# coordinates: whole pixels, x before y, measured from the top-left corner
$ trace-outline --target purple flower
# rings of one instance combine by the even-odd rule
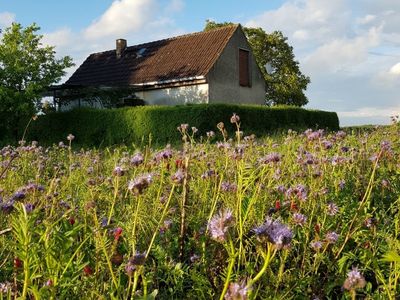
[[[136,271],[138,266],[143,265],[144,265],[146,259],[146,255],[145,251],[144,253],[135,252],[137,253],[130,258],[129,258],[128,262],[125,267],[125,271],[128,276],[131,277],[135,271]]]
[[[340,180],[340,181],[338,185],[340,190],[343,190],[345,186],[346,182],[344,180]]]
[[[339,235],[335,232],[331,231],[333,232],[328,232],[325,236],[325,238],[328,244],[332,244],[336,243],[339,237]]]
[[[26,203],[25,205],[25,209],[27,213],[29,213],[33,211],[35,207],[35,205],[31,203]]]
[[[115,176],[120,177],[124,175],[125,173],[125,171],[121,168],[123,167],[117,166],[116,166],[113,171],[112,174]]]
[[[318,241],[313,241],[310,243],[311,249],[312,247],[315,251],[319,251],[322,247],[323,243],[322,245],[322,242],[317,240]]]
[[[152,175],[150,174],[144,174],[146,175],[142,175],[133,180],[130,180],[128,184],[128,189],[137,195],[142,193],[144,189],[145,189],[149,186],[152,181]]]
[[[203,179],[205,179],[215,176],[216,174],[214,170],[208,170],[202,174],[201,177]]]
[[[335,203],[331,202],[329,204],[328,202],[327,209],[327,214],[331,216],[332,216],[336,215],[339,211],[339,208]]]
[[[293,232],[287,225],[283,224],[278,220],[274,220],[268,216],[264,223],[257,227],[252,230],[260,241],[266,240],[274,245],[278,249],[286,248],[289,247],[293,236]]]
[[[226,241],[228,236],[228,232],[229,228],[233,225],[234,221],[234,218],[231,209],[227,209],[222,211],[222,210],[209,221],[208,226],[208,230],[212,238],[218,242],[222,243]]]
[[[141,153],[137,153],[133,156],[132,156],[130,160],[130,164],[134,166],[138,166],[143,163],[144,159],[142,154]]]
[[[21,200],[25,198],[26,197],[26,193],[24,191],[20,190],[21,191],[16,191],[18,192],[14,193],[11,199],[12,201],[17,200]]]
[[[300,213],[294,213],[292,217],[293,223],[297,225],[302,226],[306,223],[307,219],[308,218],[304,215]]]
[[[227,182],[225,182],[225,181],[221,183],[221,190],[225,192],[233,192],[237,190],[237,188],[236,184],[231,183]]]
[[[70,133],[67,137],[67,140],[70,141],[74,140],[75,138],[75,136],[71,134]]]
[[[184,180],[185,176],[184,172],[180,169],[178,169],[178,171],[174,174],[171,176],[171,180],[176,184],[182,184]]]
[[[353,266],[352,270],[347,273],[347,277],[343,285],[344,288],[348,290],[353,290],[365,287],[366,283],[364,276],[359,272],[358,268],[354,267]]]
[[[300,184],[298,184],[298,185],[294,187],[290,187],[285,193],[288,198],[292,197],[292,196],[296,197],[300,200],[305,201],[307,198],[307,190],[305,186]]]
[[[230,283],[227,291],[224,297],[224,299],[229,300],[246,300],[248,299],[248,295],[250,291],[250,286],[249,288],[247,284],[244,280],[240,282]]]
[[[3,213],[7,214],[11,213],[14,208],[15,201],[13,200],[11,200],[5,203],[0,203],[0,209]]]
[[[167,160],[171,158],[173,154],[172,150],[171,150],[169,145],[168,144],[166,148],[162,150],[157,153],[156,154],[154,158],[155,161],[159,162],[163,160]]]
[[[276,163],[280,161],[281,159],[281,154],[280,154],[276,152],[272,152],[263,157],[259,159],[259,162],[263,164]]]
[[[324,148],[325,149],[327,150],[332,148],[333,147],[333,143],[327,140],[322,141],[321,143]]]

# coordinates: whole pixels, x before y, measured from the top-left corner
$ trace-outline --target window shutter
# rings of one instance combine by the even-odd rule
[[[250,85],[249,63],[249,51],[243,50],[244,49],[239,49],[239,82],[240,86],[242,86],[249,87]]]

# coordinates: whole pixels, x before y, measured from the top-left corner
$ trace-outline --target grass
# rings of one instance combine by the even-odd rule
[[[134,148],[123,146],[101,149],[73,150],[74,140],[72,135],[63,144],[45,148],[35,144],[3,147],[0,151],[0,299],[147,299],[307,299],[395,299],[399,297],[400,231],[400,163],[399,124],[358,133],[311,131],[301,132],[290,131],[284,134],[260,139],[240,135],[240,118],[232,117],[232,123],[238,134],[229,137],[221,123],[217,134],[209,133],[201,138],[187,125],[180,126],[183,143],[179,148],[152,149],[151,145]]]

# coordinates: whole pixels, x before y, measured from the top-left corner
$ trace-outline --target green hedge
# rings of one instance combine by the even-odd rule
[[[113,109],[82,109],[40,116],[37,121],[32,123],[28,131],[28,139],[38,141],[43,144],[49,144],[64,140],[69,133],[76,135],[76,143],[89,146],[138,143],[147,140],[150,135],[153,141],[160,144],[169,142],[173,143],[180,140],[180,135],[176,128],[182,123],[186,123],[199,129],[199,134],[203,135],[210,130],[217,132],[216,124],[223,121],[227,128],[233,132],[234,128],[229,121],[233,112],[237,113],[241,119],[241,127],[245,135],[254,133],[259,136],[281,129],[325,128],[335,130],[339,128],[337,113],[304,109],[295,107],[270,107],[254,105],[236,105],[218,104],[212,105],[200,104],[198,105],[166,106],[148,106]]]

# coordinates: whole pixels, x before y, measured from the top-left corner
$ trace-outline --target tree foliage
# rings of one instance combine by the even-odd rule
[[[35,23],[25,28],[21,25],[17,23],[13,23],[10,27],[6,28],[0,38],[0,117],[2,121],[0,127],[0,136],[11,132],[15,135],[18,131],[18,127],[22,119],[28,118],[40,110],[41,105],[40,101],[43,93],[51,84],[58,82],[65,73],[66,68],[73,66],[72,59],[68,56],[58,59],[55,56],[55,51],[53,46],[44,46],[41,41],[43,36],[37,33],[40,29]]]
[[[308,99],[304,93],[310,81],[309,77],[304,75],[300,70],[298,61],[296,61],[293,52],[293,48],[288,44],[287,39],[280,31],[275,31],[271,33],[267,33],[261,28],[256,28],[242,27],[245,33],[257,62],[264,76],[266,83],[266,104],[271,105],[285,104],[289,105],[302,106],[308,103]],[[207,20],[204,31],[206,31],[225,26],[234,24],[229,22],[218,23]]]

